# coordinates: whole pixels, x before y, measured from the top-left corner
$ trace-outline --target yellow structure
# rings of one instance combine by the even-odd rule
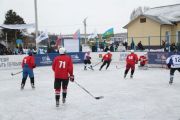
[[[133,40],[136,46],[140,40],[145,47],[150,46],[153,48],[158,48],[161,46],[162,46],[163,41],[167,43],[167,44],[176,43],[180,42],[180,4],[174,4],[176,5],[171,5],[158,7],[152,8],[143,14],[130,21],[124,28],[127,29],[128,35],[128,45],[130,45],[133,38]]]

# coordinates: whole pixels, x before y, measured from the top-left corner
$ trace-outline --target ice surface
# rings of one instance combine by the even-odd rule
[[[135,74],[133,79],[130,79],[129,74],[125,80],[123,77],[124,69],[124,65],[117,65],[121,69],[116,69],[115,64],[111,65],[108,70],[104,70],[105,68],[101,71],[98,70],[100,66],[96,66],[94,71],[89,70],[84,72],[83,68],[83,64],[75,64],[74,67],[75,80],[89,91],[95,96],[104,96],[104,99],[97,100],[90,96],[83,90],[74,83],[70,82],[68,88],[67,102],[64,104],[61,103],[59,108],[55,108],[55,102],[53,86],[53,72],[50,67],[39,67],[34,70],[35,74],[35,83],[36,89],[33,91],[30,85],[29,79],[27,80],[25,88],[23,91],[20,90],[21,74],[11,76],[11,72],[15,72],[22,71],[17,69],[11,70],[6,70],[0,71],[0,120],[180,120],[180,74],[176,71],[174,82],[171,86],[168,84],[169,78],[169,70],[157,68],[151,68],[147,70],[142,70],[136,69]]]

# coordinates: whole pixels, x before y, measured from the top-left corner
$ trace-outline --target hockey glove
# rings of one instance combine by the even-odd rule
[[[69,78],[70,81],[73,82],[74,82],[74,75],[71,75]]]
[[[36,68],[36,64],[32,67],[35,68]]]
[[[167,67],[170,69],[171,68],[171,64],[167,64]]]

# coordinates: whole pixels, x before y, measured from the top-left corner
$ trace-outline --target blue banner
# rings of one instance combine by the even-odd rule
[[[39,54],[35,55],[35,61],[37,66],[48,66],[52,65],[52,63],[55,57],[59,55],[58,53],[50,53],[48,54]],[[82,52],[74,52],[70,53],[66,53],[70,56],[71,56],[71,57],[73,61],[73,63],[83,63],[84,61],[84,54],[86,53]]]
[[[173,54],[175,53],[171,52],[148,52],[148,63],[151,64],[166,64],[166,59]],[[180,54],[180,52],[177,53]]]
[[[21,39],[17,39],[16,42],[16,44],[22,44],[23,43]]]

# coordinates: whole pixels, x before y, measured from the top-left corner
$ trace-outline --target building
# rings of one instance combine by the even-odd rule
[[[127,29],[128,34],[127,36],[128,40],[128,44],[129,46],[133,39],[135,43],[136,46],[138,42],[141,41],[144,46],[150,48],[161,48],[163,43],[163,42],[167,44],[165,45],[169,45],[172,43],[180,43],[180,4],[175,4],[173,5],[163,6],[152,8],[147,11],[142,15],[139,16],[132,20],[126,25],[125,24],[124,28]]]

